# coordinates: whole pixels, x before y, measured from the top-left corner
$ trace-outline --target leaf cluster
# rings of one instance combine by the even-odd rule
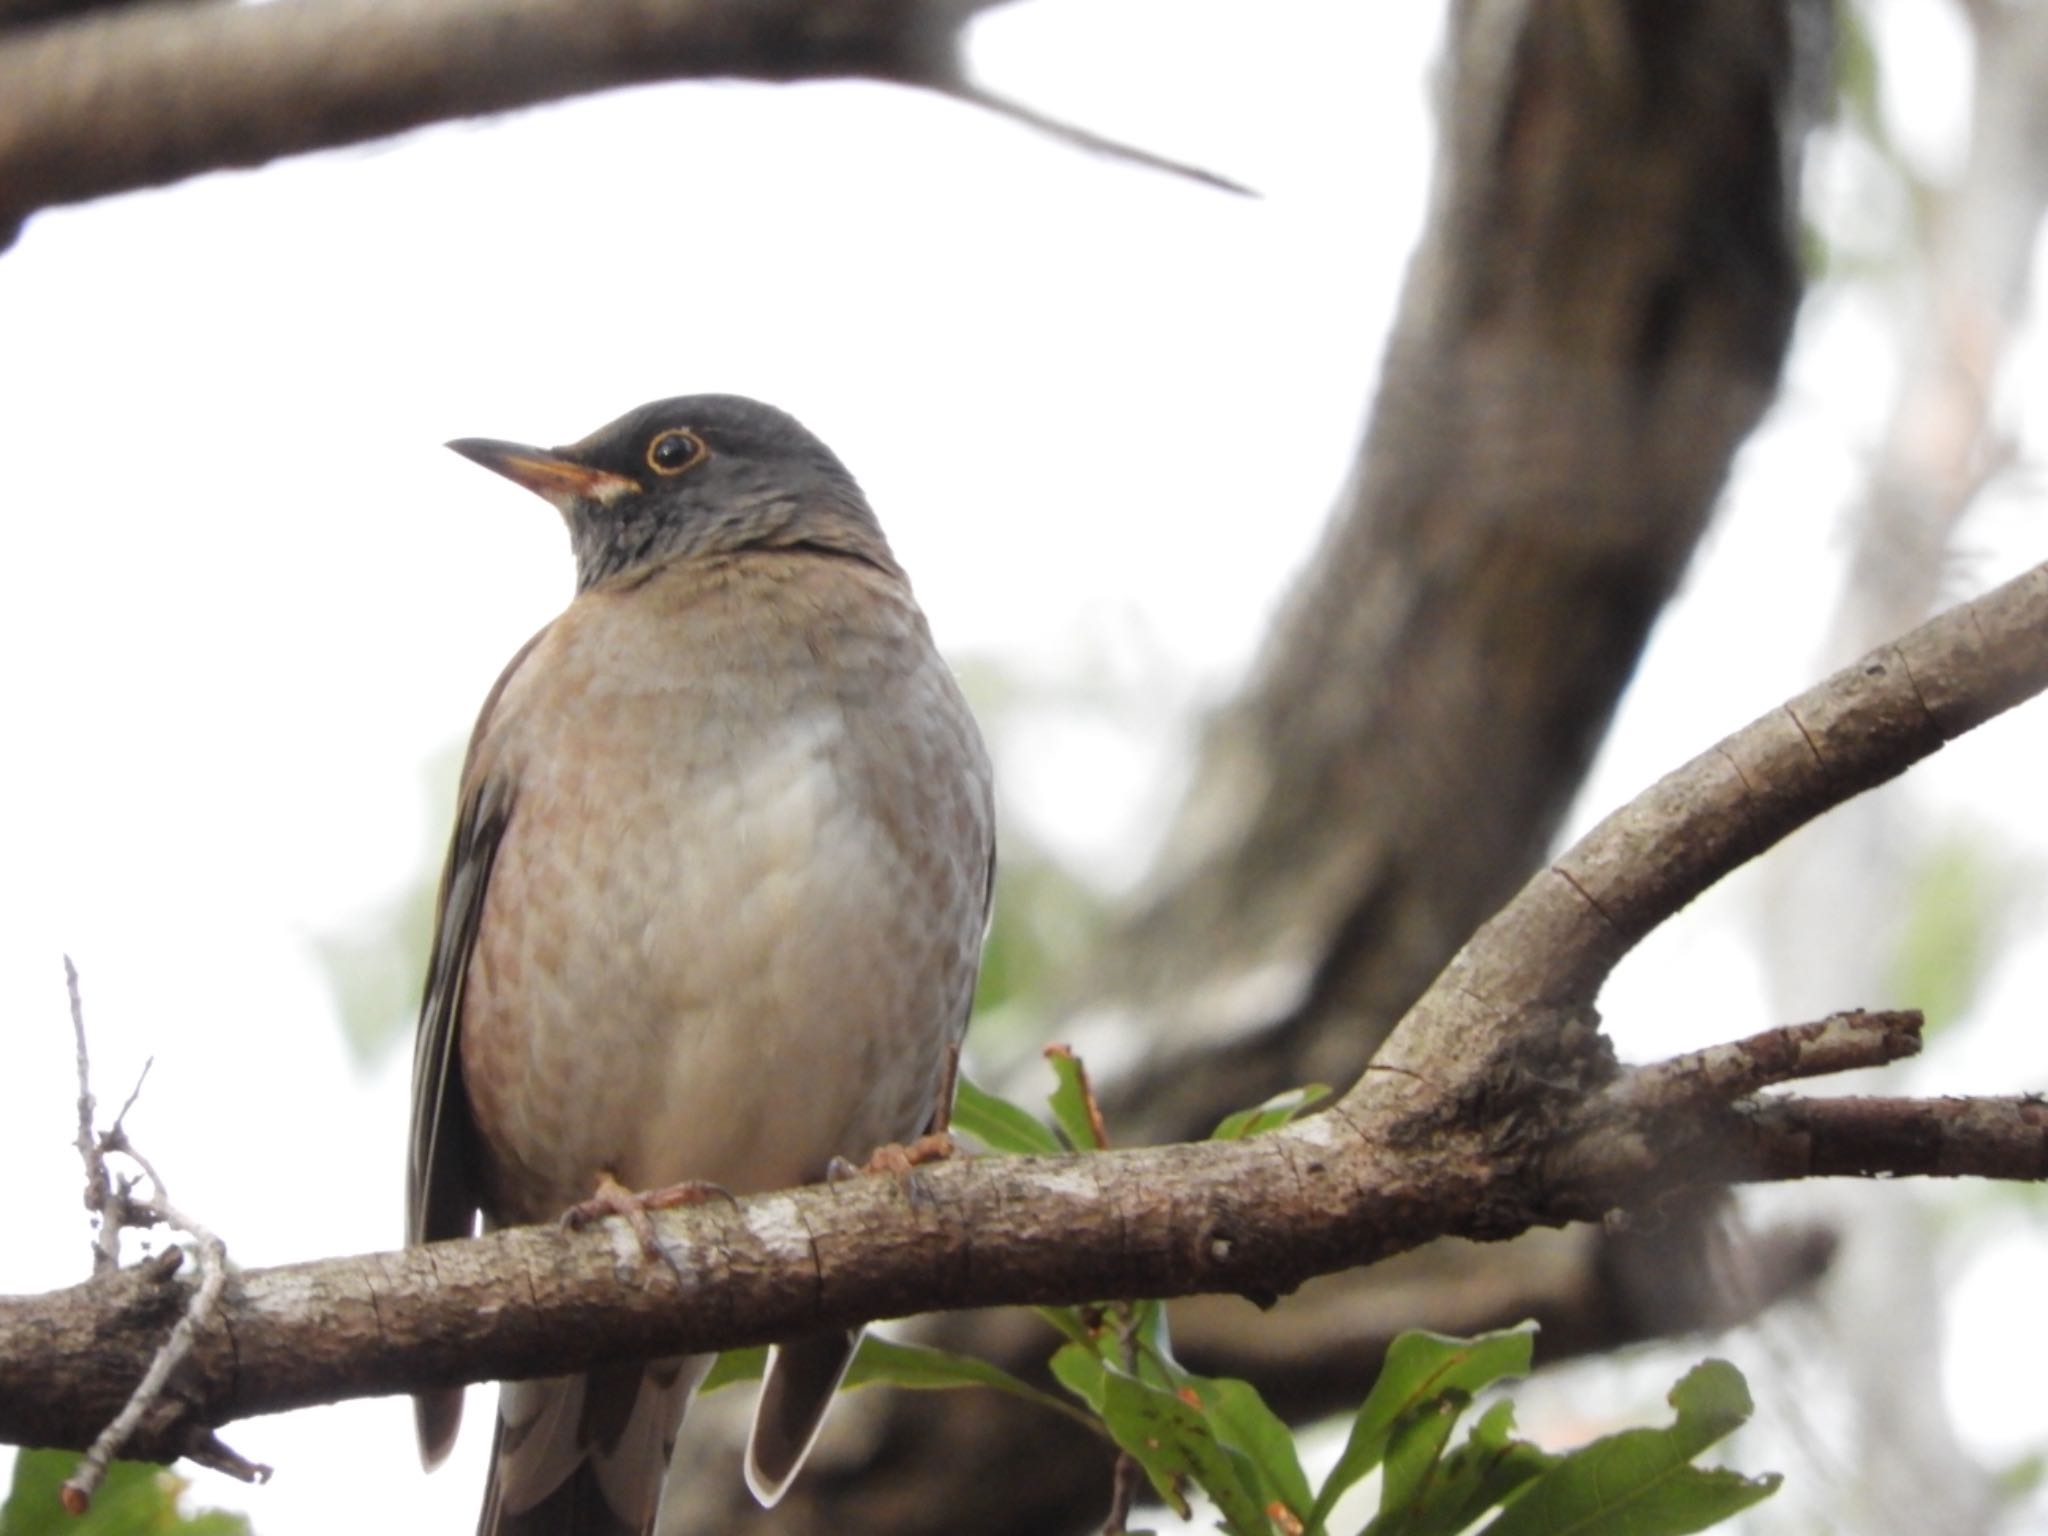
[[[1072,1400],[1063,1399],[983,1360],[920,1345],[870,1336],[856,1358],[846,1385],[886,1384],[915,1389],[979,1387],[997,1390],[1082,1422],[1132,1460],[1162,1502],[1185,1520],[1204,1499],[1230,1536],[1455,1536],[1491,1519],[1487,1536],[1679,1536],[1708,1528],[1772,1494],[1780,1479],[1695,1466],[1694,1459],[1747,1420],[1753,1406],[1742,1376],[1728,1363],[1710,1359],[1689,1372],[1668,1395],[1676,1417],[1667,1427],[1627,1429],[1561,1454],[1516,1437],[1512,1402],[1495,1399],[1452,1441],[1480,1394],[1530,1372],[1536,1327],[1531,1323],[1466,1340],[1416,1331],[1399,1336],[1355,1416],[1342,1455],[1318,1486],[1304,1471],[1295,1435],[1249,1382],[1192,1373],[1173,1358],[1164,1304],[1141,1300],[1037,1309],[1060,1339],[1048,1369]],[[995,1155],[1041,1155],[1104,1149],[1109,1138],[1081,1061],[1063,1047],[1052,1047],[1051,1123],[964,1080],[960,1086],[953,1127]],[[1312,1084],[1225,1119],[1213,1137],[1234,1139],[1275,1130],[1328,1096],[1329,1089]],[[1341,1498],[1375,1472],[1380,1478],[1377,1512],[1364,1524],[1333,1525]],[[705,1389],[759,1373],[763,1350],[733,1352],[721,1360]]]

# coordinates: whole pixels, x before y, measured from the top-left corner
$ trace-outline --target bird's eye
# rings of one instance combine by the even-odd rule
[[[706,451],[702,440],[686,429],[671,429],[658,434],[650,443],[647,453],[647,462],[658,474],[673,475],[681,472],[702,458]]]

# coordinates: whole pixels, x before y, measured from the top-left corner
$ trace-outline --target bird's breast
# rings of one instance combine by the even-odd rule
[[[512,813],[491,874],[461,1018],[464,1073],[487,1157],[495,1220],[539,1219],[586,1195],[601,1168],[635,1188],[705,1178],[742,1192],[815,1179],[833,1154],[854,1157],[919,1130],[974,980],[988,839],[986,766],[964,706],[906,597],[783,582],[579,599],[508,683],[479,746],[513,782]]]

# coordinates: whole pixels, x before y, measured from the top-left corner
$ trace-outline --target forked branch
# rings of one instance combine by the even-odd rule
[[[2041,1178],[2048,1164],[2041,1102],[1757,1099],[1755,1090],[1819,1073],[1886,1063],[1917,1048],[1914,1014],[1840,1015],[1628,1072],[1614,1066],[1596,1027],[1591,995],[1620,954],[1695,894],[1802,823],[2048,685],[2048,567],[2041,568],[1883,648],[1676,771],[1595,829],[1479,932],[1394,1037],[1386,1071],[1372,1070],[1330,1111],[1256,1138],[1054,1158],[985,1158],[925,1169],[915,1204],[892,1177],[867,1178],[657,1216],[676,1269],[646,1266],[626,1231],[524,1228],[431,1247],[233,1274],[135,1453],[173,1454],[206,1429],[249,1414],[493,1377],[552,1374],[617,1359],[703,1351],[923,1310],[1224,1291],[1271,1296],[1317,1274],[1374,1261],[1445,1235],[1487,1238],[1594,1216],[1698,1183],[1896,1173]],[[116,1413],[190,1284],[126,1270],[53,1295],[0,1300],[0,1438],[83,1446]]]

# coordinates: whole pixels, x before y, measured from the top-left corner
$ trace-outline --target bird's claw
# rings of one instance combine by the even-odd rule
[[[834,1185],[846,1179],[868,1174],[890,1174],[896,1178],[906,1197],[913,1205],[928,1206],[934,1202],[929,1187],[916,1170],[924,1164],[950,1160],[958,1150],[949,1132],[937,1131],[925,1134],[908,1143],[891,1143],[876,1149],[864,1164],[855,1165],[843,1157],[833,1157],[827,1167],[827,1182]]]
[[[648,1191],[634,1191],[625,1187],[610,1170],[602,1171],[592,1196],[568,1208],[561,1217],[561,1225],[575,1231],[608,1216],[624,1217],[647,1258],[660,1260],[685,1279],[675,1257],[656,1235],[648,1212],[702,1204],[722,1199],[738,1207],[738,1198],[723,1186],[707,1181],[685,1181]]]

